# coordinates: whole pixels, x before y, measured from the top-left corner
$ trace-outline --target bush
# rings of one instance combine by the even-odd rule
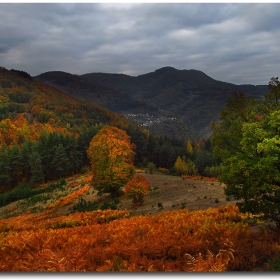
[[[15,201],[35,196],[39,194],[52,192],[56,189],[63,189],[63,186],[67,184],[66,183],[65,179],[61,179],[60,181],[55,184],[53,183],[51,184],[47,187],[43,189],[32,189],[29,183],[23,183],[18,186],[10,191],[6,192],[7,193],[0,194],[0,207],[4,206]]]
[[[124,191],[128,197],[129,197],[133,199],[133,205],[134,207],[143,204],[144,198],[149,191],[150,186],[150,182],[143,176],[141,175],[135,175],[126,185]]]
[[[4,206],[15,201],[29,197],[32,195],[32,190],[29,184],[25,183],[26,184],[21,184],[21,185],[8,192],[4,193],[0,195],[0,207]]]
[[[218,165],[220,166],[207,166],[204,170],[204,175],[210,177],[214,177],[216,178],[222,174],[222,165]]]
[[[84,174],[90,171],[91,170],[87,167],[82,167],[81,170],[81,174]]]
[[[97,202],[90,202],[85,200],[84,198],[80,197],[78,201],[78,203],[73,206],[73,212],[82,212],[93,211],[98,209],[98,205]]]
[[[147,167],[150,173],[151,175],[156,167],[154,163],[152,162],[148,162]]]
[[[180,176],[184,174],[191,175],[197,174],[198,172],[197,168],[194,162],[189,159],[186,159],[184,156],[181,160],[181,157],[179,156],[176,161],[172,170],[173,171],[175,175],[179,175]]]

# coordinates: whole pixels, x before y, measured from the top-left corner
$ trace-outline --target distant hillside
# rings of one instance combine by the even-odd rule
[[[34,77],[35,79],[43,82],[48,85],[72,96],[75,96],[94,103],[102,107],[119,113],[139,123],[150,130],[153,133],[158,135],[186,139],[192,138],[193,134],[185,123],[177,119],[175,120],[169,112],[157,107],[156,105],[151,106],[146,103],[145,100],[138,100],[130,95],[111,88],[103,84],[101,85],[95,82],[93,82],[81,76],[71,74],[59,71],[54,71],[52,72],[46,72]],[[130,79],[129,76],[121,75],[126,80]],[[135,117],[131,117],[131,114],[136,115]]]
[[[124,116],[101,107],[83,99],[65,93],[31,77],[27,72],[16,70],[10,70],[0,67],[0,193],[7,188],[12,188],[23,182],[29,182],[36,184],[71,175],[81,172],[83,167],[89,165],[87,151],[90,142],[99,129],[105,125],[115,126],[127,132],[135,148],[134,165],[140,165],[152,162],[157,166],[165,168],[171,168],[178,157],[186,153],[186,142],[175,138],[174,136],[186,136],[189,132],[179,122],[178,126],[172,126],[177,120],[170,117],[151,117],[147,114],[142,115],[147,121],[143,129],[139,124]],[[166,137],[157,137],[144,128],[151,122],[157,125],[158,134],[173,136],[172,140]]]
[[[262,94],[268,90],[266,85],[255,86],[253,85],[236,85],[215,80],[200,71],[194,70],[180,70],[170,67],[164,67],[153,72],[142,75],[136,77],[120,74],[91,73],[80,76],[92,82],[104,85],[124,93],[140,101],[144,101],[148,104],[156,107],[176,117],[193,130],[198,138],[210,136],[209,123],[212,121],[218,121],[220,110],[224,107],[229,96],[234,91],[243,91],[249,96],[253,96],[259,98]]]
[[[10,71],[2,67],[0,71],[0,120],[7,118],[9,113],[24,113],[29,118],[29,122],[36,121],[40,123],[49,123],[54,127],[66,127],[70,130],[85,125],[88,127],[100,124],[112,124],[126,127],[131,126],[136,128],[138,125],[119,114],[113,112],[73,95],[66,94],[35,79],[23,71],[12,70]]]
[[[101,85],[94,82],[88,80],[83,77],[60,71],[53,71],[51,72],[47,72],[39,75],[34,78],[43,82],[59,90],[68,94],[82,98],[86,100],[94,103],[99,106],[103,107],[116,112],[131,110],[134,112],[153,112],[157,111],[157,109],[147,105],[143,102],[136,99],[125,93],[110,88],[105,85]]]

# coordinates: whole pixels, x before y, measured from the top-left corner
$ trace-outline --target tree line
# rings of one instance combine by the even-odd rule
[[[81,172],[82,168],[89,165],[89,160],[87,154],[87,150],[92,139],[104,125],[84,127],[74,134],[56,131],[51,132],[46,130],[42,131],[39,138],[35,140],[27,138],[23,138],[20,143],[8,146],[3,142],[0,151],[0,185],[6,190],[14,187],[23,182],[28,182],[35,186],[41,183],[62,178]],[[178,157],[187,159],[192,162],[196,167],[197,172],[203,175],[205,167],[217,164],[212,154],[210,141],[201,141],[200,145],[191,144],[191,141],[186,142],[182,140],[175,139],[171,139],[167,137],[159,137],[128,126],[126,131],[135,147],[134,165],[140,167],[147,167],[148,163],[152,163],[157,167],[169,169],[173,167]],[[187,145],[192,145],[192,151],[187,149]]]
[[[227,196],[231,196],[242,201],[238,204],[242,211],[257,214],[265,214],[265,217],[273,220],[280,228],[280,119],[280,83],[278,79],[273,77],[268,86],[269,92],[264,94],[262,99],[247,98],[243,92],[234,92],[230,97],[225,107],[221,112],[221,122],[212,124],[213,133],[212,136],[213,150],[216,157],[220,158],[223,164],[222,172],[219,180],[226,184],[225,192]]]
[[[65,177],[77,173],[81,172],[81,169],[88,164],[86,150],[92,137],[97,133],[98,127],[93,127],[84,131],[77,137],[71,134],[64,134],[57,132],[53,132],[49,133],[45,131],[42,132],[39,140],[35,140],[25,139],[22,145],[14,145],[8,148],[5,144],[0,147],[0,185],[6,189],[10,189],[23,182],[28,182],[34,185],[37,185],[44,182]]]

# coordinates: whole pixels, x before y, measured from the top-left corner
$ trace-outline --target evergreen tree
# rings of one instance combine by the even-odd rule
[[[73,135],[66,135],[62,140],[64,149],[65,149],[67,156],[69,160],[69,171],[72,173],[70,174],[78,173],[76,172],[80,171],[82,162],[82,153],[79,151],[77,141]]]
[[[142,163],[143,160],[146,155],[147,151],[147,135],[142,132],[143,131],[133,129],[132,127],[129,127],[127,131],[127,133],[131,138],[131,143],[135,144],[136,148],[134,160],[135,165]]]
[[[55,149],[52,162],[51,163],[53,171],[54,169],[54,174],[59,178],[66,176],[67,172],[69,169],[69,167],[70,163],[65,150],[62,144],[59,144],[57,148]]]
[[[10,186],[10,161],[6,144],[4,144],[0,149],[0,185],[5,187]]]
[[[52,179],[56,177],[57,173],[56,172],[56,168],[52,163],[54,159],[55,151],[60,144],[61,144],[61,140],[58,133],[54,132],[47,134],[47,139],[45,135],[40,136],[46,142],[42,143],[42,155],[41,153],[43,167],[45,174],[45,178],[47,181]]]
[[[10,176],[11,186],[16,186],[22,181],[23,175],[23,163],[20,151],[18,145],[15,145],[10,148],[8,153],[10,166]]]
[[[35,143],[32,148],[32,150],[29,161],[31,172],[30,170],[31,176],[30,183],[34,184],[39,184],[43,182],[44,180],[44,176],[42,166],[42,162],[39,150],[40,149],[40,145],[39,143]]]
[[[23,143],[21,151],[21,155],[23,167],[23,180],[27,181],[26,182],[30,181],[30,175],[31,177],[30,168],[30,157],[32,153],[32,148],[35,142],[35,141],[33,142],[27,139],[25,139],[24,143]]]
[[[158,164],[159,167],[168,168],[168,169],[172,167],[174,164],[176,160],[176,157],[174,149],[170,142],[166,139],[165,140],[159,151]]]

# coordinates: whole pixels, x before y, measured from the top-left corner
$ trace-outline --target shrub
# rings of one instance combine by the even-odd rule
[[[158,208],[164,209],[163,208],[163,206],[161,202],[158,203]]]
[[[145,195],[149,192],[150,185],[150,182],[142,175],[135,175],[126,185],[124,191],[128,197],[132,198],[133,200],[133,207],[143,204],[144,199]]]
[[[213,177],[217,177],[221,175],[222,171],[222,165],[218,165],[220,166],[207,166],[204,171],[204,175],[206,176]]]
[[[149,171],[151,175],[156,167],[154,163],[153,162],[149,162],[147,165],[147,167],[149,170]]]
[[[93,211],[98,209],[98,205],[97,202],[90,202],[85,200],[84,198],[80,197],[78,201],[78,203],[73,206],[73,212],[82,212]]]

